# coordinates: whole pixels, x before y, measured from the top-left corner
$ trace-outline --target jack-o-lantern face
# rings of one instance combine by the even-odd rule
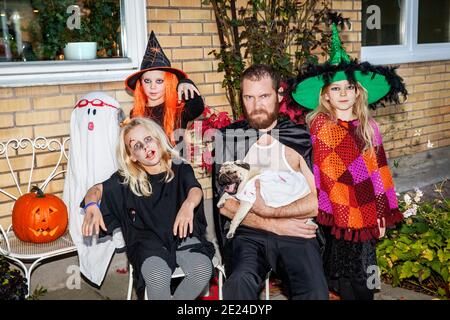
[[[68,216],[67,209],[63,201],[54,195],[45,195],[37,187],[33,187],[32,191],[37,191],[37,193],[32,192],[24,195],[17,199],[13,209],[12,218],[13,229],[16,235],[20,240],[35,243],[44,243],[54,241],[64,233],[67,227],[68,221]]]

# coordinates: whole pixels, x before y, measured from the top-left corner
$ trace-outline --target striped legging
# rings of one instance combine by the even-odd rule
[[[198,297],[210,280],[212,271],[212,265],[211,261],[206,255],[188,250],[180,250],[184,246],[199,243],[198,238],[192,237],[185,240],[178,248],[176,255],[176,259],[177,263],[183,271],[185,276],[176,289],[172,297],[170,287],[172,273],[167,263],[161,258],[157,256],[148,257],[142,264],[141,271],[145,281],[148,298],[151,300],[192,300]]]

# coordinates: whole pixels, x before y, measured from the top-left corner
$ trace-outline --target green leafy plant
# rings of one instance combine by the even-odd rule
[[[26,280],[21,274],[19,270],[13,269],[10,266],[7,260],[4,256],[0,255],[0,300],[24,300],[27,293],[27,285]]]
[[[32,0],[31,3],[35,13],[35,18],[29,23],[28,30],[35,41],[39,58],[52,60],[57,59],[68,42],[97,42],[99,55],[105,57],[110,57],[115,55],[115,51],[120,41],[120,1],[114,0],[104,1],[86,0],[82,1],[64,0]],[[70,30],[67,26],[67,20],[72,13],[67,13],[67,7],[78,3],[80,7],[80,29],[76,29]]]
[[[237,8],[235,0],[204,0],[204,4],[210,4],[214,10],[221,48],[211,52],[219,61],[217,72],[224,72],[223,86],[226,90],[227,96],[231,106],[234,119],[238,119],[242,113],[242,107],[240,99],[240,76],[248,64],[262,63],[272,65],[286,77],[295,76],[299,67],[306,62],[318,61],[318,56],[313,53],[317,50],[321,56],[327,54],[330,37],[330,33],[325,27],[331,20],[343,27],[346,22],[349,26],[348,19],[330,11],[330,0],[311,0],[307,1],[289,0],[248,0],[246,7]]]
[[[47,293],[47,289],[42,286],[38,285],[33,292],[27,299],[28,300],[38,300]]]
[[[31,4],[35,12],[35,16],[30,23],[27,30],[35,42],[33,46],[37,55],[39,60],[55,60],[66,44],[63,39],[63,36],[67,29],[66,22],[67,19],[66,12],[67,7],[72,4],[70,0],[53,1],[49,0],[40,1],[32,0]]]
[[[383,278],[395,286],[400,286],[421,291],[425,293],[450,299],[450,199],[445,199],[440,192],[441,197],[432,201],[421,202],[421,191],[417,189],[415,195],[406,193],[399,200],[399,206],[405,217],[405,223],[395,229],[389,230],[386,237],[378,244],[377,249],[378,264]]]

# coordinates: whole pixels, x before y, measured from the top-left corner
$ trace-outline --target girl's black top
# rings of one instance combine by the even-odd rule
[[[174,177],[170,182],[164,183],[165,172],[153,175],[147,174],[152,187],[152,194],[148,196],[136,196],[127,185],[123,184],[123,178],[118,171],[103,183],[103,192],[100,207],[107,230],[106,234],[112,234],[113,230],[120,227],[122,231],[126,245],[126,252],[135,272],[134,277],[137,282],[137,288],[143,291],[144,283],[140,270],[145,259],[151,256],[158,256],[165,260],[173,272],[177,266],[175,252],[181,240],[173,235],[173,226],[179,209],[187,197],[189,190],[194,187],[202,188],[195,176],[192,167],[188,164],[177,159],[172,161],[172,169],[174,173]],[[202,201],[194,210],[194,230],[192,235],[200,239],[200,244],[190,246],[188,249],[206,254],[211,260],[214,254],[214,246],[204,238],[207,224]],[[182,163],[175,164],[176,160]]]

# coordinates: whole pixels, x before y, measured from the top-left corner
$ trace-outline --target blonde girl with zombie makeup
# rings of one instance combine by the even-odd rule
[[[137,118],[132,120],[121,129],[118,147],[118,171],[107,180],[90,188],[82,204],[86,212],[82,228],[84,236],[90,236],[94,234],[107,235],[120,226],[125,240],[127,256],[133,267],[137,294],[141,298],[145,288],[150,300],[195,299],[200,294],[209,282],[212,274],[212,257],[214,253],[214,246],[205,239],[206,223],[203,206],[203,193],[200,185],[194,175],[192,167],[182,159],[172,147],[163,130],[154,121],[143,118]],[[186,275],[172,294],[171,289],[171,276],[178,265]]]

